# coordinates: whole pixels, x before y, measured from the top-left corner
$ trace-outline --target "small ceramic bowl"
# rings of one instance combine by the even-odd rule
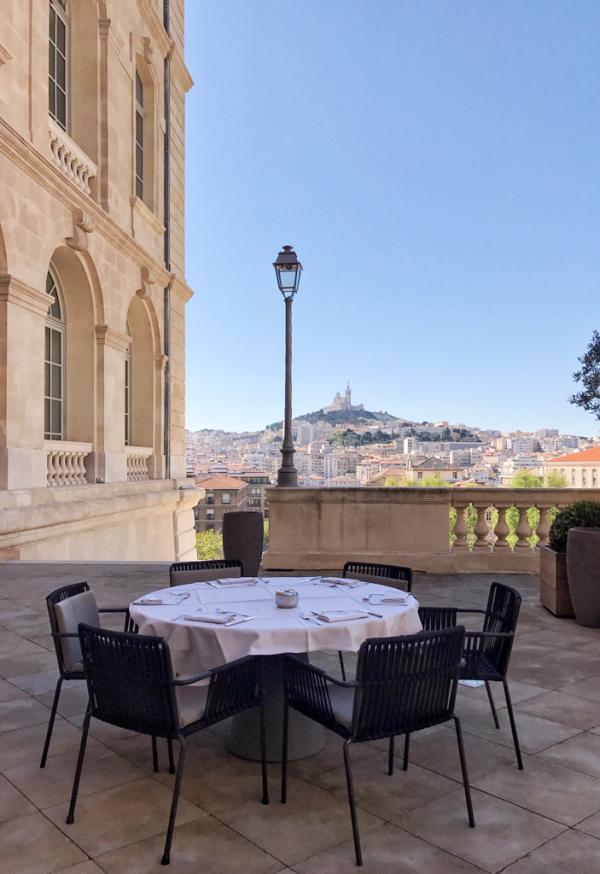
[[[299,596],[298,591],[291,589],[280,591],[276,591],[275,596],[276,606],[280,608],[292,608],[297,606],[299,601]]]

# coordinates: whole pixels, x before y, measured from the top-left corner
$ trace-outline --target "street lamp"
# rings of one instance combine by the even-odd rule
[[[273,265],[275,270],[278,286],[284,298],[286,311],[285,354],[285,398],[284,437],[281,451],[282,461],[278,474],[277,485],[283,487],[294,487],[298,485],[298,475],[294,463],[294,446],[292,436],[292,304],[299,285],[302,267],[292,246],[286,245],[279,253]]]

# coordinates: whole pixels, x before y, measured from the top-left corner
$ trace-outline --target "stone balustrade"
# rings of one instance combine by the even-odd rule
[[[90,181],[97,176],[97,167],[58,124],[57,125],[50,117],[49,124],[50,150],[53,163],[85,193],[90,195]]]
[[[485,572],[537,572],[539,564],[538,547],[546,543],[553,513],[559,508],[578,500],[600,500],[600,490],[591,489],[381,488],[298,489],[272,488],[268,490],[270,523],[269,548],[264,557],[265,569],[319,569],[338,572],[348,560],[369,560],[410,566],[414,569],[436,573]]]
[[[132,482],[136,482],[145,481],[150,479],[149,468],[149,463],[152,452],[152,447],[126,446],[127,468],[127,481]]]
[[[86,460],[90,454],[93,447],[91,443],[86,443],[59,441],[46,441],[44,445],[47,456],[47,487],[69,487],[87,485]]]

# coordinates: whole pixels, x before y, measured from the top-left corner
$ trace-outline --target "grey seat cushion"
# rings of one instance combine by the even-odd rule
[[[354,699],[355,692],[353,688],[348,688],[330,684],[328,688],[330,700],[335,720],[351,730]]]
[[[201,719],[205,710],[209,685],[200,686],[190,685],[175,688],[180,720],[180,725],[182,728]]]
[[[171,586],[177,586],[192,582],[199,582],[227,578],[232,578],[241,576],[239,567],[231,567],[227,568],[190,570],[175,571],[171,573]]]
[[[59,632],[63,634],[77,634],[79,622],[98,627],[100,625],[99,614],[95,598],[91,591],[86,591],[57,603],[55,608]],[[83,668],[80,644],[78,638],[61,638],[61,646],[65,670],[69,672],[82,672]]]

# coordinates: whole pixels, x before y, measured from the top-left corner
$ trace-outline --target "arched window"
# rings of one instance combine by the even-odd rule
[[[49,114],[64,130],[68,131],[69,121],[69,89],[70,31],[67,4],[67,0],[50,0],[49,17]]]
[[[65,356],[64,351],[65,324],[62,297],[57,280],[53,273],[49,270],[46,281],[46,291],[51,298],[45,326],[44,399],[44,438],[48,440],[64,440],[64,386],[65,382],[64,367]]]
[[[135,188],[137,197],[144,200],[144,122],[145,117],[144,108],[144,86],[141,77],[136,70],[135,81]]]
[[[124,386],[124,441],[126,446],[131,445],[131,430],[132,418],[131,414],[132,406],[131,381],[132,371],[132,348],[130,342],[126,352],[125,361]],[[131,337],[129,322],[127,322],[127,334]]]

